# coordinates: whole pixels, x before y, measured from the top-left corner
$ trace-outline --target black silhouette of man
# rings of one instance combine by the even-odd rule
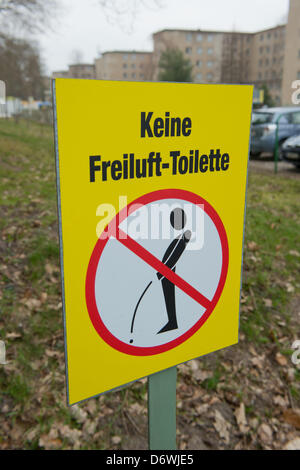
[[[157,272],[158,279],[161,280],[165,301],[168,318],[168,322],[157,334],[176,329],[178,328],[176,313],[175,292],[175,285],[161,274]],[[173,240],[167,249],[163,257],[162,262],[174,272],[176,269],[176,264],[183,253],[191,237],[191,230],[187,230]],[[175,208],[170,215],[170,222],[173,228],[177,230],[183,229],[186,223],[186,216],[184,211],[180,208]]]

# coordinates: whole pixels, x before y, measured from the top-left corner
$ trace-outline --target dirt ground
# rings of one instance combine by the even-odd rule
[[[255,171],[261,173],[270,174],[274,173],[274,162],[272,158],[268,154],[264,154],[260,159],[251,159],[249,167],[250,171]],[[300,170],[293,165],[287,162],[283,161],[279,161],[277,169],[279,174],[282,175],[293,178],[300,178]]]

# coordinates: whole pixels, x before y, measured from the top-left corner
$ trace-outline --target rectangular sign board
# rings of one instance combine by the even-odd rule
[[[57,180],[66,347],[68,404],[73,404],[125,384],[238,342],[239,309],[245,202],[253,87],[246,85],[213,85],[143,82],[123,82],[65,79],[56,79],[53,83],[55,118]]]

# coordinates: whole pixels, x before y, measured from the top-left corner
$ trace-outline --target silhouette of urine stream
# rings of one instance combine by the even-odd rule
[[[144,290],[139,299],[136,305],[133,316],[131,324],[131,331],[130,329],[131,334],[133,333],[134,323],[136,316],[137,311],[141,301],[148,289],[152,283],[152,281],[151,280]],[[130,339],[130,343],[132,344],[133,343],[133,339]]]

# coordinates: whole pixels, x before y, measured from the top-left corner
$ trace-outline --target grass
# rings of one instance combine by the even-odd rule
[[[124,436],[130,428],[140,429],[141,423],[134,413],[129,417],[126,410],[135,404],[146,407],[146,383],[138,382],[130,387],[87,402],[79,407],[87,414],[88,423],[100,418],[100,430],[90,434],[84,423],[73,416],[65,404],[65,379],[64,348],[59,267],[59,251],[57,231],[55,168],[52,130],[49,126],[21,121],[17,124],[8,120],[0,120],[0,230],[0,338],[6,341],[8,365],[0,367],[1,406],[0,431],[0,448],[21,447],[34,449],[47,446],[51,448],[76,448],[76,431],[81,433],[80,444],[82,448],[108,448],[112,446],[111,437],[118,435]],[[290,337],[292,332],[291,303],[300,293],[299,247],[300,219],[300,178],[252,173],[249,178],[241,316],[240,327],[248,343],[261,349],[272,341],[288,359],[291,344],[281,343],[282,336]],[[218,384],[226,372],[218,360],[211,376],[200,385],[206,393],[218,393]],[[298,400],[300,374],[296,371],[295,382],[289,385],[290,394]],[[54,435],[44,445],[40,438],[51,431]],[[194,381],[190,377],[185,390],[192,388]],[[231,382],[228,376],[225,381],[227,389]]]
[[[249,183],[245,245],[243,293],[247,296],[253,307],[253,311],[246,309],[247,315],[243,315],[243,320],[241,324],[242,329],[252,340],[263,341],[268,340],[270,327],[270,314],[274,317],[274,313],[278,313],[283,321],[289,323],[289,313],[286,309],[291,299],[300,289],[300,280],[299,263],[300,259],[299,246],[299,235],[300,215],[299,211],[300,191],[300,180],[281,176],[252,174],[249,179]],[[271,300],[272,308],[266,305],[266,299]]]

